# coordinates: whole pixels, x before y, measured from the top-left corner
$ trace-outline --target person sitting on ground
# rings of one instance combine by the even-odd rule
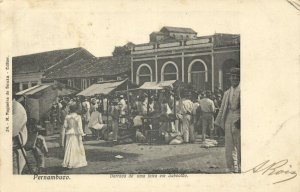
[[[93,110],[91,114],[89,124],[88,122],[88,127],[91,129],[93,136],[97,136],[97,140],[100,140],[102,136],[103,139],[104,137],[105,132],[107,129],[107,124],[105,124],[103,123],[102,114],[102,108],[100,107],[96,108],[92,107]]]

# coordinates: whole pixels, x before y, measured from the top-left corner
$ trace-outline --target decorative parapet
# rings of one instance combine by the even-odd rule
[[[141,46],[137,46],[132,49],[135,51],[142,51],[152,49],[154,48],[154,45],[145,45]]]
[[[185,49],[194,48],[204,48],[209,49],[213,47],[213,43],[212,36],[209,37],[201,38],[186,40],[181,40],[170,42],[165,42],[153,44],[144,44],[136,45],[136,46],[132,48],[131,54],[133,55],[150,53],[154,53],[164,51],[168,51]]]
[[[211,38],[205,38],[203,39],[195,39],[186,41],[186,45],[191,45],[200,44],[204,44],[211,43]]]
[[[179,46],[182,44],[179,42],[173,42],[171,43],[166,43],[158,44],[158,48],[162,48],[175,47]]]
[[[172,39],[171,41],[167,42],[163,42],[151,43],[135,45],[131,50],[131,55],[147,54],[151,53],[155,53],[169,51],[178,51],[186,49],[199,49],[208,50],[216,48],[224,48],[229,47],[227,48],[240,46],[240,35],[228,34],[215,34],[210,36],[205,36],[194,38],[196,39],[178,40]]]

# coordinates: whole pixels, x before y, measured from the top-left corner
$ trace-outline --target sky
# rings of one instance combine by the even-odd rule
[[[13,18],[12,43],[12,54],[15,56],[66,48],[83,47],[96,56],[107,56],[111,54],[115,46],[122,46],[128,42],[132,42],[136,44],[149,42],[149,34],[154,31],[159,31],[163,26],[186,27],[194,29],[200,35],[210,35],[214,33],[231,33],[240,34],[239,5],[238,1],[225,1],[233,4],[229,6],[221,2],[209,3],[211,1],[188,1],[184,0],[178,1],[90,1],[74,1],[27,1],[15,5],[16,9],[11,16]]]
[[[120,46],[124,45],[128,42],[132,42],[136,44],[149,42],[149,34],[154,31],[159,31],[163,26],[186,27],[194,29],[198,34],[198,36],[209,35],[216,33],[226,33],[241,34],[242,42],[250,41],[251,43],[260,40],[260,36],[264,34],[267,38],[275,38],[284,34],[276,28],[266,26],[286,25],[298,27],[297,23],[289,18],[297,18],[297,10],[284,0],[273,0],[271,5],[267,0],[254,1],[236,0],[205,0],[153,0],[149,1],[143,0],[116,0],[112,1],[98,0],[67,0],[63,1],[55,0],[31,0],[21,1],[16,0],[12,1],[0,1],[0,12],[5,13],[0,16],[0,30],[1,34],[5,39],[10,38],[7,42],[11,43],[9,51],[10,55],[15,56],[68,48],[83,47],[97,57],[106,56],[110,56],[115,46]]]

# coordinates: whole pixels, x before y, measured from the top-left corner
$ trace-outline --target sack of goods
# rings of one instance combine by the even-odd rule
[[[216,147],[218,144],[219,143],[215,140],[211,139],[206,139],[201,145],[201,147],[205,148]]]

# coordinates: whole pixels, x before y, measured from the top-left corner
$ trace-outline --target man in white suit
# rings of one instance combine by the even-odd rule
[[[240,144],[241,146],[240,139],[240,68],[233,68],[230,70],[231,74],[230,80],[231,82],[231,87],[225,92],[223,97],[221,106],[217,117],[215,121],[215,125],[220,127],[225,130],[225,151],[227,167],[231,172],[239,173],[241,170],[241,153]]]

